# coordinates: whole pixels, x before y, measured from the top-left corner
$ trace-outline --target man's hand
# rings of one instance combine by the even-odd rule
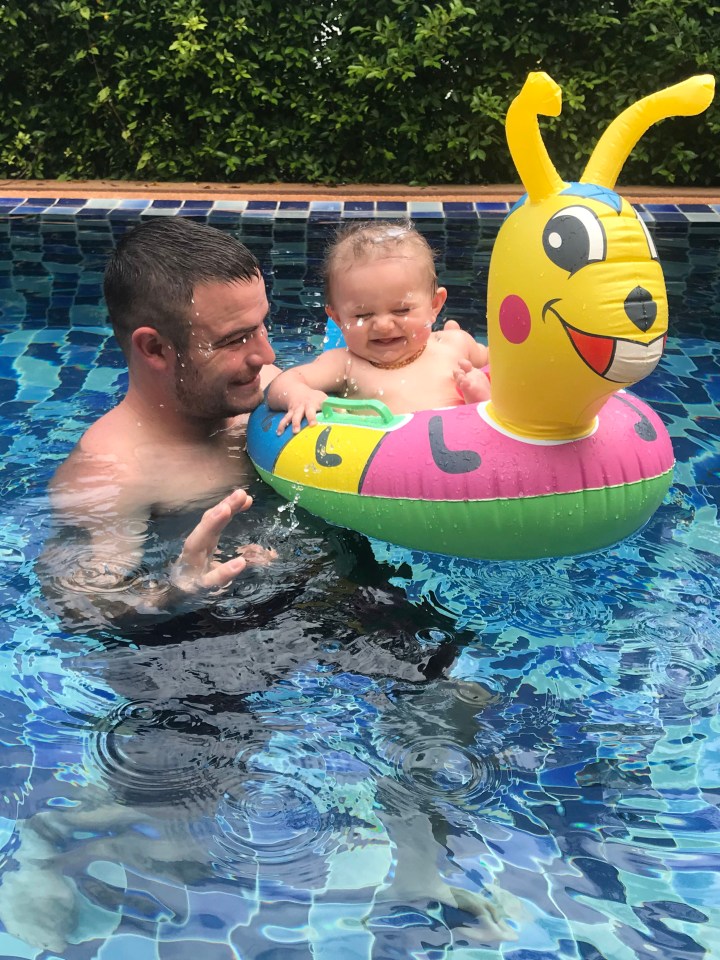
[[[244,556],[238,556],[223,563],[214,559],[220,536],[234,516],[249,509],[252,504],[252,497],[244,490],[238,489],[204,513],[199,523],[187,537],[181,555],[172,567],[170,578],[174,588],[184,594],[190,596],[227,586],[247,567],[248,559]]]

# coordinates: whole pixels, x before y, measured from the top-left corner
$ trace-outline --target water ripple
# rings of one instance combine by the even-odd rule
[[[223,744],[211,729],[210,737],[201,717],[179,711],[160,708],[151,702],[136,701],[124,704],[110,713],[90,741],[90,761],[109,788],[123,803],[172,804],[181,801],[199,803],[217,792],[218,771],[232,763],[237,747],[231,743]]]
[[[336,816],[332,809],[332,794],[326,788],[324,758],[314,750],[288,737],[285,742],[264,742],[248,743],[237,757],[233,770],[217,806],[211,851],[216,872],[230,878],[253,878],[260,867],[263,879],[273,879],[311,889],[324,882],[327,870],[326,858],[339,841],[335,831]]]
[[[387,794],[387,807],[393,807],[401,815],[407,808],[408,798],[412,797],[415,805],[420,797],[431,805],[449,804],[466,811],[477,811],[490,803],[500,788],[502,776],[498,759],[493,753],[478,754],[465,746],[448,738],[439,736],[432,737],[398,738],[387,738],[379,745],[384,759],[391,769],[392,776],[383,781],[383,793]]]
[[[549,582],[542,582],[527,588],[522,598],[522,605],[515,608],[510,624],[532,632],[536,636],[550,637],[569,634],[576,638],[581,635],[606,630],[611,620],[611,615],[606,605],[597,599],[594,591],[587,588],[587,592],[578,584],[570,580],[556,579]]]

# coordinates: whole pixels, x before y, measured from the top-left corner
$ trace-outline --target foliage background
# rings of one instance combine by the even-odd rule
[[[240,182],[395,183],[422,184],[515,182],[517,178],[505,144],[503,121],[506,108],[530,70],[545,69],[563,87],[564,109],[560,119],[543,122],[548,149],[562,177],[576,180],[599,134],[627,103],[696,72],[720,72],[720,8],[691,0],[512,0],[442,0],[426,4],[411,0],[0,0],[0,176],[7,178],[114,178]],[[637,146],[622,175],[623,183],[717,184],[720,170],[720,104],[700,118],[668,120],[651,130]]]

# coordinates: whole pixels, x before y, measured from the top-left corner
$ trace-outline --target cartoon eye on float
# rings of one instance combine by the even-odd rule
[[[570,206],[553,216],[545,227],[542,240],[545,252],[551,262],[572,275],[589,263],[604,261],[606,256],[607,244],[605,232],[597,215],[587,207],[579,206]]]

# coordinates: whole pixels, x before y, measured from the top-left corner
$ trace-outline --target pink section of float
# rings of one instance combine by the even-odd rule
[[[368,467],[362,486],[362,493],[373,496],[427,500],[476,500],[538,496],[554,493],[567,493],[635,482],[660,475],[673,467],[674,459],[670,439],[658,416],[634,395],[623,393],[610,398],[602,409],[597,431],[589,438],[561,444],[540,444],[509,437],[489,425],[480,415],[475,404],[439,411],[417,412],[407,425],[385,436]],[[441,417],[441,424],[436,421],[433,432],[451,459],[463,451],[479,455],[481,463],[467,472],[447,473],[437,465],[438,445],[430,442],[432,417]]]

